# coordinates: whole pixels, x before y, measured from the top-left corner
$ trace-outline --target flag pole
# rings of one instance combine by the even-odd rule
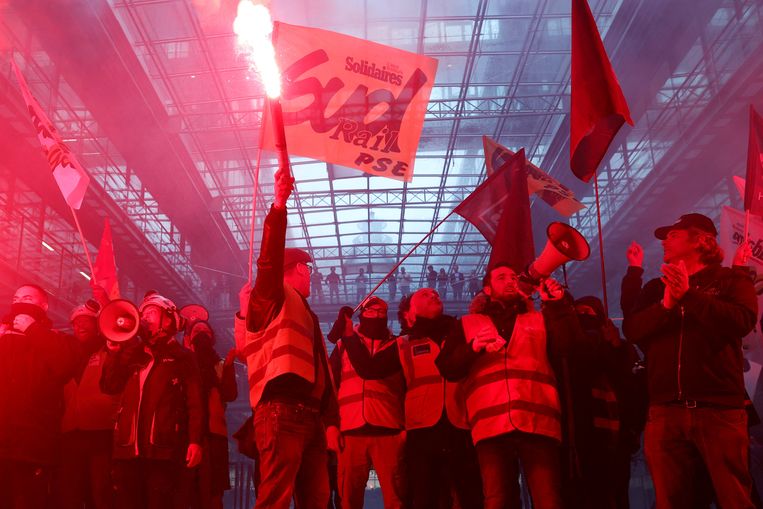
[[[597,224],[599,243],[600,265],[601,269],[602,291],[604,310],[606,316],[609,316],[608,307],[608,302],[606,282],[605,259],[604,255],[603,240],[602,226],[600,208],[600,204],[598,180],[597,176],[594,174],[594,184],[597,219]]]
[[[266,116],[266,112],[264,112],[261,126],[258,153],[256,165],[254,171],[253,179],[252,210],[250,224],[249,251],[248,262],[248,285],[251,287],[253,274],[254,239],[255,231],[256,202],[258,194],[259,175],[263,148],[264,133]]]
[[[749,231],[750,212],[748,208],[746,211],[745,209],[745,220],[744,229],[743,242],[747,242]]]
[[[407,252],[379,282],[361,301],[353,310],[353,314],[358,311],[358,310],[378,289],[399,267],[416,249],[440,227],[456,210],[452,210],[444,217],[423,237]]]
[[[94,272],[91,256],[88,249],[76,212],[74,208],[70,206],[71,211],[79,234],[86,257],[90,271],[93,285],[96,285],[97,283]]]

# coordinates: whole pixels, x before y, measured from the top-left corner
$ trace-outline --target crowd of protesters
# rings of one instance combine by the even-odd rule
[[[535,508],[627,509],[631,458],[643,445],[654,484],[657,508],[759,507],[750,473],[748,415],[752,409],[743,384],[742,338],[754,328],[758,311],[755,290],[745,263],[750,247],[741,246],[730,269],[723,266],[715,225],[705,215],[689,214],[653,232],[664,248],[661,276],[642,285],[643,251],[635,242],[627,251],[628,269],[622,284],[623,339],[597,296],[572,297],[570,290],[550,278],[530,282],[522,268],[501,262],[490,265],[481,280],[463,275],[454,263],[450,272],[428,266],[423,287],[415,289],[404,267],[386,281],[389,298],[365,298],[371,284],[362,268],[355,279],[357,299],[363,299],[356,321],[351,308],[341,308],[327,339],[335,345],[329,357],[318,320],[307,298],[322,298],[323,275],[312,271],[309,253],[285,246],[288,200],[294,180],[280,171],[275,182],[275,200],[266,218],[254,285],[243,289],[234,329],[236,345],[223,360],[217,353],[214,331],[207,320],[183,318],[172,300],[151,291],[137,307],[137,333],[122,338],[98,316],[107,299],[89,301],[71,311],[72,336],[54,330],[47,315],[48,293],[32,283],[19,286],[0,329],[0,508],[222,508],[224,491],[230,488],[225,403],[237,399],[234,358],[246,362],[252,417],[236,435],[256,462],[256,508],[361,509],[370,469],[376,470],[386,508],[520,508],[523,483]],[[442,313],[449,291],[453,300],[471,299],[468,313],[458,318]],[[340,277],[333,268],[325,278],[331,303],[338,302]],[[390,332],[389,307],[395,303],[401,335]]]

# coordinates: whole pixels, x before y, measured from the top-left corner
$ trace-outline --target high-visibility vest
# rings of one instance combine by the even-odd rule
[[[284,284],[285,299],[279,314],[264,329],[254,332],[246,330],[243,344],[242,353],[246,357],[250,391],[250,402],[253,408],[257,405],[261,398],[266,385],[270,380],[285,374],[294,374],[311,383],[315,383],[316,365],[313,352],[314,328],[312,317],[301,296],[291,286]]]
[[[341,354],[341,378],[338,390],[338,398],[340,417],[340,430],[347,431],[361,428],[367,424],[392,429],[404,429],[404,405],[405,383],[403,374],[398,372],[379,380],[364,380],[357,374],[350,361],[346,350],[341,340],[336,344]],[[394,339],[382,340],[372,340],[356,332],[372,356],[395,345]]]
[[[546,436],[561,441],[561,412],[555,377],[547,357],[546,348],[546,333],[542,315],[537,310],[517,315],[512,336],[506,347],[496,352],[482,352],[474,363],[464,383],[468,420],[472,430],[472,437],[475,444],[481,440],[514,431],[518,431]],[[462,317],[461,321],[467,341],[472,340],[482,329],[500,337],[495,326],[487,315],[472,314]]]
[[[602,374],[595,379],[591,390],[592,402],[592,413],[593,419],[592,423],[595,431],[601,435],[610,437],[613,442],[617,438],[620,428],[620,423],[617,396],[612,386],[605,376]]]
[[[441,375],[435,364],[435,360],[440,351],[438,344],[429,338],[418,338],[412,339],[408,336],[402,336],[397,339],[399,353],[407,388],[405,398],[405,426],[407,430],[432,427],[439,421],[444,410],[451,424],[462,429],[469,429],[466,417],[465,399],[462,382],[453,383],[446,381]]]

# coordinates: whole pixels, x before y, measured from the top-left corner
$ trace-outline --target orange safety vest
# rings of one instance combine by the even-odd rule
[[[246,358],[250,392],[250,402],[253,409],[261,399],[266,384],[271,380],[285,374],[294,374],[311,383],[315,382],[316,365],[313,353],[314,329],[312,317],[298,292],[288,285],[284,284],[285,299],[279,314],[264,329],[254,332],[246,330],[241,351]],[[237,343],[242,342],[239,335]],[[323,355],[326,355],[324,344]]]
[[[474,363],[464,383],[468,419],[472,429],[472,437],[475,444],[481,440],[514,431],[518,431],[546,436],[561,441],[561,412],[555,377],[548,360],[546,350],[547,338],[542,314],[536,311],[517,315],[512,336],[507,346],[496,352],[483,352]],[[462,324],[467,341],[475,337],[479,331],[486,329],[499,338],[498,330],[487,315],[472,314],[461,317]]]
[[[441,375],[435,364],[435,360],[440,351],[439,345],[429,338],[410,339],[408,335],[397,338],[400,359],[407,386],[405,398],[405,426],[407,430],[432,427],[439,421],[444,409],[451,424],[462,429],[469,429],[466,417],[465,399],[462,382],[454,383],[446,381]]]
[[[404,405],[405,381],[402,373],[396,373],[379,380],[365,380],[360,377],[352,366],[341,339],[337,344],[341,357],[341,377],[338,393],[338,399],[340,415],[340,431],[347,431],[361,428],[367,424],[392,429],[404,429]],[[355,331],[372,356],[391,347],[396,343],[393,339],[378,341],[366,337]]]

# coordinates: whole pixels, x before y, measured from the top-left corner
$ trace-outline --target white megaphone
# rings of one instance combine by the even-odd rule
[[[140,314],[138,308],[130,301],[123,299],[117,299],[110,302],[100,311],[98,319],[98,324],[102,334],[109,340],[113,342],[124,342],[136,336],[140,325]]]
[[[574,228],[562,222],[552,222],[547,228],[547,236],[548,240],[541,254],[528,267],[524,275],[533,285],[537,285],[544,279],[548,277],[560,266],[571,260],[580,261],[587,259],[590,254],[590,247],[583,235]]]

